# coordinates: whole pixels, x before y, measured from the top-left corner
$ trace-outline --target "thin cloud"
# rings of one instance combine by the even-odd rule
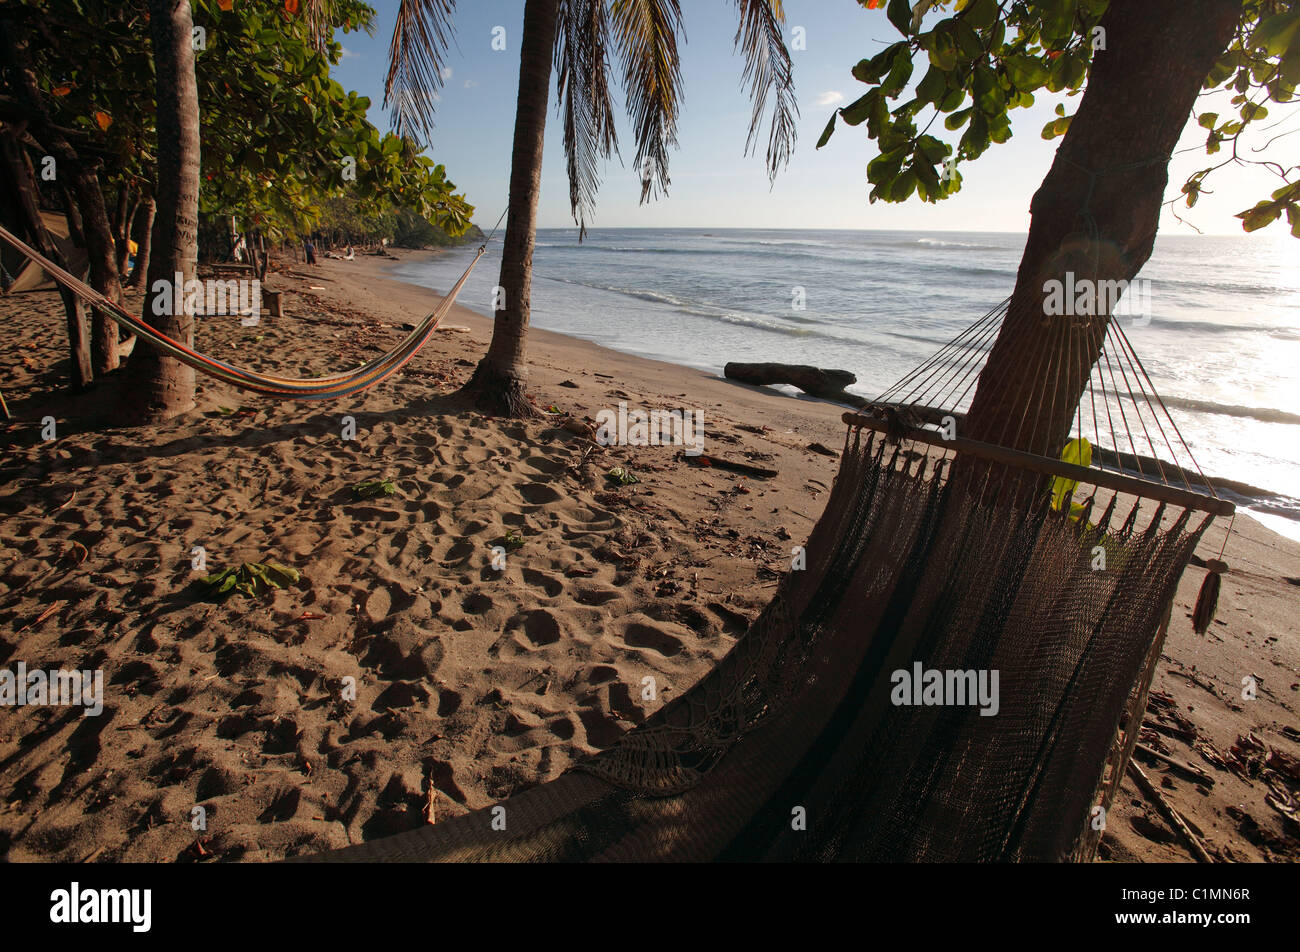
[[[445,81],[451,78],[453,74],[453,69],[450,67],[444,67],[441,72],[442,77]]]
[[[844,101],[844,95],[837,91],[832,90],[821,93],[817,98],[815,104],[820,107],[832,105]]]
[[[468,89],[476,87],[479,85],[477,82],[471,79],[466,79],[463,84],[463,88]]]
[[[345,47],[341,47],[341,53],[340,58],[343,59],[360,58],[360,54],[354,52]]]

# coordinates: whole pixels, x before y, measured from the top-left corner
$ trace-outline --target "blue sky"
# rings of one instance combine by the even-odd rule
[[[804,28],[807,48],[793,52],[800,115],[798,143],[790,166],[770,188],[761,155],[743,155],[751,108],[741,84],[742,60],[732,51],[737,18],[732,0],[683,0],[686,43],[682,53],[684,96],[669,196],[640,206],[640,184],[633,166],[635,145],[625,122],[619,126],[623,161],[608,164],[591,227],[840,228],[1024,232],[1029,226],[1029,201],[1049,167],[1059,140],[1047,142],[1039,134],[1058,100],[1044,93],[1032,109],[1013,112],[1014,138],[962,167],[963,189],[957,196],[933,206],[912,200],[902,205],[869,204],[865,167],[876,153],[864,130],[842,126],[826,147],[816,151],[814,145],[835,106],[849,103],[867,89],[849,75],[853,64],[899,36],[881,11],[866,11],[854,0],[786,0],[787,26]],[[445,61],[449,70],[430,151],[477,209],[474,220],[487,229],[505,207],[517,80],[523,0],[460,0],[455,18],[456,37]],[[372,97],[371,122],[387,129],[389,116],[381,107],[388,46],[398,0],[369,0],[377,11],[374,37],[359,32],[340,36],[347,52],[333,75],[346,87]],[[1241,234],[1235,215],[1278,186],[1277,179],[1258,169],[1227,168],[1209,180],[1215,195],[1206,195],[1187,218],[1208,234]],[[540,212],[541,227],[571,227],[560,125],[555,116],[553,82]],[[1201,149],[1176,157],[1171,170],[1172,197],[1190,172],[1211,164]],[[1196,234],[1166,214],[1162,234]],[[492,29],[504,26],[507,50],[492,50]],[[1195,146],[1205,135],[1192,123],[1182,146]],[[1282,235],[1278,225],[1262,234]]]

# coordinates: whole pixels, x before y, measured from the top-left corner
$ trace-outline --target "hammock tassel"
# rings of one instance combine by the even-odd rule
[[[1216,614],[1221,587],[1222,576],[1228,569],[1227,563],[1218,559],[1212,559],[1207,561],[1207,572],[1199,592],[1193,615],[1193,629],[1199,635],[1205,635]]]

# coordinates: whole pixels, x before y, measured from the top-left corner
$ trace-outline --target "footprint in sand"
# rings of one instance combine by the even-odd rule
[[[591,709],[586,709],[579,712],[579,717],[585,730],[587,741],[591,746],[598,748],[605,748],[611,746],[624,733],[616,721],[597,710]]]
[[[576,732],[576,728],[572,720],[567,717],[561,717],[549,723],[547,728],[551,734],[560,740],[565,741],[571,740],[574,736]]]
[[[593,685],[600,685],[616,679],[619,675],[618,669],[610,665],[595,665],[586,672],[581,679],[587,683]]]
[[[524,569],[522,575],[525,582],[543,590],[548,597],[555,597],[563,593],[563,584],[557,579],[544,573],[531,569]]]
[[[549,475],[555,475],[566,470],[569,464],[567,460],[561,460],[539,455],[527,456],[523,461],[525,465],[530,467],[537,473]]]
[[[258,817],[259,822],[263,823],[288,821],[296,815],[301,799],[301,790],[294,788],[278,794],[274,797],[263,812]]]
[[[463,699],[462,695],[457,691],[448,689],[438,691],[438,698],[437,713],[439,717],[448,717],[455,713],[461,706]]]
[[[469,615],[483,615],[494,607],[494,600],[485,593],[477,592],[471,592],[462,600],[462,610]]]
[[[600,606],[620,597],[621,593],[617,589],[591,586],[584,586],[576,589],[575,598],[579,603],[592,606]]]
[[[519,491],[525,502],[531,505],[546,505],[557,501],[562,498],[561,494],[552,487],[544,483],[535,482],[526,484],[520,487]]]
[[[685,646],[681,639],[670,633],[650,625],[641,623],[632,623],[625,629],[624,640],[628,646],[636,648],[647,648],[665,656],[677,655]]]
[[[523,626],[525,635],[534,646],[540,647],[560,641],[561,633],[558,621],[551,613],[543,609],[539,609],[527,613],[524,619]]]

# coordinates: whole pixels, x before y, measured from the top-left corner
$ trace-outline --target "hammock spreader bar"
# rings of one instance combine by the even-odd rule
[[[314,378],[287,378],[245,370],[199,352],[157,330],[110,300],[85,282],[48,259],[0,225],[0,237],[43,269],[55,280],[92,307],[104,313],[129,331],[147,340],[169,355],[201,372],[238,388],[276,397],[307,400],[335,398],[358,393],[383,381],[403,367],[424,345],[450,309],[473,269],[486,250],[486,244],[480,247],[463,274],[438,305],[403,340],[387,353],[351,371]]]
[[[1047,475],[1076,481],[1152,499],[1219,516],[1229,516],[1235,514],[1235,504],[1230,501],[1173,486],[1136,478],[1113,471],[1080,466],[978,441],[957,437],[946,439],[936,432],[924,428],[891,423],[871,415],[847,412],[841,418],[849,427],[859,427],[887,433],[895,433],[909,440],[939,448],[960,451],[996,462]]]

